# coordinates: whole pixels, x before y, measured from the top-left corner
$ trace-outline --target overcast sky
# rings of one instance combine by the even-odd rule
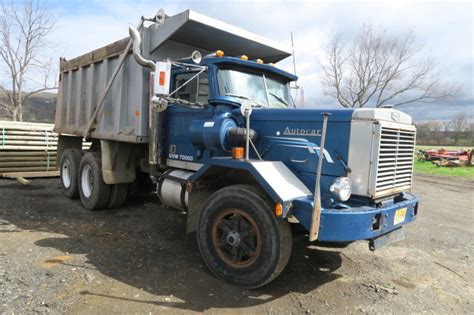
[[[474,117],[473,48],[473,5],[471,1],[454,2],[450,1],[437,2],[403,1],[344,2],[340,1],[309,2],[297,1],[175,1],[105,1],[49,0],[48,5],[58,22],[51,37],[58,45],[58,54],[69,59],[86,52],[127,36],[128,24],[137,24],[141,15],[152,17],[159,8],[163,8],[166,14],[171,15],[191,9],[285,44],[290,47],[290,32],[294,33],[297,74],[300,78],[298,83],[305,88],[305,105],[313,107],[338,107],[333,99],[323,96],[321,85],[321,74],[317,61],[331,33],[337,31],[349,37],[355,33],[365,21],[377,26],[381,26],[394,35],[414,28],[419,43],[424,45],[427,52],[431,54],[439,64],[440,77],[444,80],[455,81],[462,85],[462,91],[457,100],[450,103],[434,104],[417,104],[407,105],[399,108],[414,116],[415,120],[446,119],[460,111],[467,112]],[[292,72],[292,62],[290,58],[280,63],[280,67]]]

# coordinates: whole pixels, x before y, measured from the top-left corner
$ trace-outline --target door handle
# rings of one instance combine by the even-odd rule
[[[294,163],[308,163],[309,161],[309,159],[299,160],[294,159],[290,158],[290,161]]]

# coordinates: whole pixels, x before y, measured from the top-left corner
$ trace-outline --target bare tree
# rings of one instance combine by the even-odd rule
[[[55,84],[51,84],[52,66],[52,59],[46,54],[52,50],[47,39],[54,25],[54,21],[47,11],[43,3],[35,0],[29,0],[22,2],[1,2],[0,15],[0,65],[1,77],[8,77],[0,82],[0,106],[10,113],[13,120],[22,120],[22,108],[30,96],[36,93],[57,88]]]
[[[443,123],[441,121],[437,120],[434,120],[427,122],[429,133],[429,138],[430,140],[434,140],[437,144],[440,144],[442,140]]]
[[[444,126],[442,122],[438,120],[431,120],[416,124],[417,130],[417,141],[420,144],[438,144],[438,145],[442,143],[444,138],[443,134],[443,130]]]
[[[435,62],[429,57],[424,56],[420,47],[417,47],[413,30],[401,36],[388,36],[384,30],[376,31],[371,24],[364,24],[354,39],[351,45],[347,45],[340,34],[335,34],[331,39],[325,52],[325,60],[320,63],[324,75],[323,84],[326,95],[332,96],[344,107],[363,107],[367,105],[373,105],[380,107],[390,104],[396,106],[416,102],[431,102],[449,99],[459,93],[460,87],[456,84],[444,83],[439,80]]]
[[[469,124],[469,120],[467,116],[464,112],[459,112],[451,118],[451,122],[450,125],[453,132],[453,135],[456,146],[457,145],[459,141],[468,130]]]
[[[417,144],[429,144],[430,132],[429,127],[429,123],[427,122],[423,122],[421,123],[417,123],[416,125],[417,133],[416,131],[417,140]]]
[[[451,128],[451,121],[449,120],[444,120],[443,123],[443,127],[444,141],[446,145],[448,145],[450,140],[449,135]]]

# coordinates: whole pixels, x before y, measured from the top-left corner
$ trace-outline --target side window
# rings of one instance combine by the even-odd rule
[[[208,102],[209,94],[209,89],[208,76],[207,72],[202,72],[199,76],[195,78],[185,86],[180,89],[176,94],[176,98],[183,100],[194,103],[204,104]],[[182,85],[195,75],[197,73],[188,73],[176,74],[174,82],[174,87],[177,88]]]

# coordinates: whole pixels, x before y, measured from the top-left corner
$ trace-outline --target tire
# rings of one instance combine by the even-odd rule
[[[109,199],[111,187],[103,182],[100,152],[88,152],[83,156],[80,164],[78,176],[79,190],[81,201],[84,207],[89,210],[99,210],[105,208]]]
[[[112,185],[109,186],[111,186],[110,193],[106,207],[109,209],[117,208],[122,206],[125,202],[127,198],[128,194],[128,184],[116,184]]]
[[[199,249],[204,260],[211,272],[220,278],[242,287],[249,289],[261,287],[275,279],[282,271],[288,262],[291,253],[292,239],[290,224],[285,220],[278,219],[273,213],[273,202],[257,187],[245,185],[235,185],[221,189],[210,196],[201,213],[197,233]]]
[[[78,177],[79,167],[82,156],[81,150],[77,149],[66,149],[63,153],[61,158],[60,167],[60,180],[62,189],[64,195],[70,198],[77,198],[79,195],[78,181]]]

